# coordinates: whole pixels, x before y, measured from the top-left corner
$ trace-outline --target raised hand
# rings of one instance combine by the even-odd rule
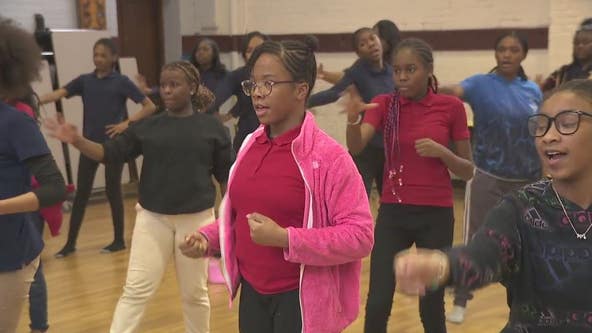
[[[448,257],[440,251],[436,250],[415,249],[403,251],[395,257],[394,266],[396,281],[396,288],[398,292],[410,295],[425,295],[428,290],[436,289],[445,283],[449,275],[449,266]]]
[[[355,122],[363,111],[377,107],[379,105],[376,103],[365,103],[361,97],[358,91],[354,85],[350,85],[347,89],[344,95],[344,101],[342,104],[344,107],[343,113],[347,113],[349,122]]]
[[[178,246],[181,251],[185,256],[193,258],[199,258],[204,257],[208,249],[208,242],[204,235],[199,232],[195,232],[186,236],[184,241]]]
[[[64,121],[63,117],[58,114],[57,119],[51,118],[43,118],[43,125],[46,130],[47,129],[49,135],[63,142],[72,144],[81,137],[78,131],[77,127]]]
[[[151,93],[152,92],[149,86],[148,85],[146,78],[142,75],[141,74],[137,74],[135,77],[136,81],[136,84],[141,91],[145,94],[147,95]]]
[[[288,239],[287,230],[278,225],[275,221],[265,216],[258,213],[252,213],[247,215],[251,239],[257,244],[267,246],[283,247],[288,248]]]
[[[317,79],[325,80],[325,73],[322,62],[321,64],[320,62],[317,68]]]

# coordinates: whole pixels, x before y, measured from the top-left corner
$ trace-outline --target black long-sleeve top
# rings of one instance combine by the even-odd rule
[[[219,183],[226,183],[230,166],[233,159],[233,153],[229,137],[223,125],[213,116],[203,113],[195,113],[186,117],[174,117],[164,112],[131,125],[126,132],[115,138],[104,143],[104,163],[122,162],[140,155],[144,155],[139,187],[139,203],[146,209],[153,212],[170,215],[192,213],[198,212],[214,206],[216,192],[212,179],[212,174]]]
[[[466,247],[454,248],[448,253],[451,265],[451,283],[455,288],[475,289],[494,282],[500,282],[510,291],[511,303],[509,320],[502,333],[515,332],[544,333],[551,332],[592,332],[592,289],[589,285],[592,280],[592,233],[588,233],[586,239],[577,239],[551,187],[551,181],[545,180],[527,186],[507,197],[489,213],[485,224]],[[583,234],[591,223],[592,207],[584,209],[562,197],[563,203],[577,231]]]

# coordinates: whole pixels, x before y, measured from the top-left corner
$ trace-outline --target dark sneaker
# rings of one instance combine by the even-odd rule
[[[54,255],[55,258],[63,258],[68,256],[76,251],[76,248],[72,246],[68,245],[65,245],[61,250]]]
[[[126,248],[125,244],[121,243],[113,243],[103,248],[100,252],[101,253],[111,253],[121,251],[125,249]]]

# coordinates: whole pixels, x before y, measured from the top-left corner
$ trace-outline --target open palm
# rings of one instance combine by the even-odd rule
[[[71,124],[67,123],[61,119],[46,118],[43,122],[44,126],[47,130],[49,135],[63,142],[73,144],[80,135],[78,131],[77,127]]]

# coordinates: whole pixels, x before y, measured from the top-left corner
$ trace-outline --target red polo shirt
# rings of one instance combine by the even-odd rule
[[[399,135],[400,145],[400,156],[396,158],[397,164],[403,166],[402,172],[397,178],[401,177],[401,185],[394,186],[388,177],[389,172],[385,163],[383,190],[381,197],[381,203],[396,203],[418,205],[451,207],[453,203],[453,195],[450,175],[447,166],[438,158],[428,158],[419,156],[415,148],[415,141],[422,138],[429,138],[447,147],[454,141],[467,140],[470,136],[467,125],[466,114],[463,104],[458,98],[446,95],[434,94],[431,90],[421,101],[415,101],[400,97]],[[371,103],[379,103],[379,107],[366,111],[363,122],[372,125],[377,131],[382,132],[387,113],[391,94],[376,96]],[[398,197],[393,194],[393,186]]]
[[[284,260],[283,249],[277,247],[261,246],[256,244],[252,241],[246,215],[255,212],[262,214],[270,218],[283,227],[303,227],[305,200],[305,188],[303,179],[291,151],[291,143],[300,134],[300,126],[272,139],[265,135],[258,137],[237,166],[232,184],[229,189],[229,194],[232,199],[233,213],[236,217],[235,224],[236,255],[241,276],[261,294],[275,294],[297,289],[299,285],[299,277],[300,265]]]

